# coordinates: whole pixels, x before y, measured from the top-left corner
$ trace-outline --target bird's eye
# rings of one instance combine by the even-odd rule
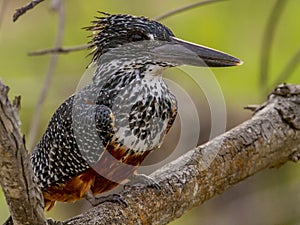
[[[130,36],[129,40],[133,42],[138,41],[147,40],[147,37],[145,35],[139,34],[134,34]]]

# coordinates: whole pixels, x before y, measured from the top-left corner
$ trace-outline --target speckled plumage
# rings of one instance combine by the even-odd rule
[[[117,15],[103,18],[96,22],[96,25],[88,29],[99,31],[92,40],[96,47],[91,65],[96,68],[93,77],[93,82],[65,101],[58,109],[53,116],[44,135],[32,154],[32,164],[40,186],[44,192],[45,201],[52,201],[51,208],[55,199],[49,199],[48,195],[53,186],[61,186],[75,177],[83,173],[99,162],[101,157],[109,144],[114,143],[114,148],[125,149],[120,161],[126,162],[125,158],[136,155],[143,160],[142,155],[146,155],[151,151],[160,146],[167,132],[174,121],[177,111],[176,98],[171,94],[161,76],[161,70],[174,65],[162,62],[157,64],[141,55],[131,57],[130,61],[125,58],[109,59],[104,62],[100,56],[123,43],[118,40],[124,38],[120,33],[115,33],[116,37],[112,37],[112,29],[116,32],[121,31],[123,35],[130,35],[130,28],[139,29],[147,35],[155,38],[156,32],[166,35],[172,34],[167,28],[156,22],[147,19],[124,15]],[[134,166],[142,162],[133,162]],[[127,55],[127,51],[119,50]],[[135,38],[139,34],[134,32]],[[154,30],[155,26],[160,30]],[[153,27],[148,27],[149,23]],[[143,25],[138,28],[137,25]]]
[[[186,42],[176,38],[170,29],[159,23],[146,18],[127,15],[114,15],[104,14],[104,17],[99,17],[88,30],[93,31],[92,47],[94,57],[89,67],[94,68],[92,82],[66,100],[57,110],[50,121],[47,129],[41,140],[35,148],[31,158],[34,172],[44,195],[46,209],[51,209],[56,201],[68,202],[77,200],[85,196],[96,195],[109,190],[115,187],[133,173],[149,153],[160,146],[176,118],[177,110],[177,104],[176,99],[170,91],[162,78],[162,71],[167,68],[183,64],[187,64],[199,66],[232,66],[241,63],[238,59],[221,52],[212,49]]]

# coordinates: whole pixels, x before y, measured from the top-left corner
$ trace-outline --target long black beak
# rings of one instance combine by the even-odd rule
[[[171,37],[171,41],[164,44],[156,48],[155,52],[157,53],[157,56],[167,62],[174,63],[178,65],[184,64],[188,65],[208,67],[221,67],[234,66],[241,65],[243,62],[237,58],[223,52],[199,45],[182,40],[175,37]]]
[[[219,67],[234,66],[241,65],[242,61],[230,55],[217,50],[216,50],[203,46],[192,43],[179,39],[175,37],[172,37],[172,42],[173,44],[177,44],[184,47],[189,50],[196,55],[205,62],[206,65],[210,67]]]

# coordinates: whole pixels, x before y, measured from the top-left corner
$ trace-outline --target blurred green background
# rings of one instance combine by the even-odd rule
[[[275,0],[228,0],[183,12],[160,21],[170,27],[177,37],[193,42],[212,47],[235,55],[244,61],[244,66],[212,70],[216,76],[224,96],[227,109],[227,125],[228,129],[249,118],[252,114],[242,108],[247,105],[262,103],[266,98],[266,92],[270,86],[299,47],[300,33],[299,15],[300,1],[294,0],[287,1],[276,31],[270,58],[270,76],[266,85],[259,82],[262,40],[269,15],[275,3]],[[26,54],[31,51],[52,47],[57,31],[57,14],[50,10],[50,1],[47,0],[28,12],[15,23],[12,22],[12,15],[16,9],[28,2],[23,0],[1,0],[2,10],[0,25],[0,77],[3,82],[11,87],[10,96],[22,95],[22,108],[20,114],[22,125],[22,130],[27,140],[30,126],[38,97],[44,81],[44,77],[49,65],[50,55],[31,57]],[[171,224],[202,224],[206,225],[215,224],[227,225],[238,224],[300,224],[300,177],[300,165],[289,163],[278,169],[266,170],[242,182],[223,194],[194,209],[180,219],[176,220]],[[63,46],[69,46],[87,43],[89,33],[80,28],[89,25],[98,10],[113,13],[122,13],[154,17],[175,8],[195,2],[191,0],[154,0],[150,1],[140,0],[112,0],[108,1],[94,0],[83,1],[77,0],[64,0],[65,14],[65,27],[63,37]],[[41,137],[51,116],[60,103],[75,91],[77,85],[91,58],[87,56],[89,51],[80,51],[59,56],[58,63],[55,69],[50,88],[43,107],[37,140]],[[201,128],[199,143],[205,142],[208,137],[207,132],[210,128],[210,123],[206,124],[206,115],[210,115],[207,104],[201,104],[201,98],[196,96],[199,91],[191,90],[194,84],[190,83],[174,73],[174,77],[168,72],[165,77],[183,84],[186,89],[190,89],[190,93],[195,101],[200,113],[204,112],[200,118]],[[84,200],[74,204],[58,204],[47,216],[62,220],[75,215],[89,207]],[[4,222],[9,215],[5,200],[0,189],[0,223]],[[172,132],[166,145],[171,144],[178,138],[179,121]],[[284,82],[295,83],[300,83],[299,68]],[[159,157],[160,149],[152,158]]]

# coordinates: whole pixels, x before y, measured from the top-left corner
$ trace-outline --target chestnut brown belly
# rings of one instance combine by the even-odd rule
[[[48,212],[53,206],[56,201],[67,202],[72,202],[82,198],[88,193],[92,193],[95,195],[108,191],[114,188],[129,177],[136,169],[150,152],[150,151],[145,152],[142,154],[138,154],[128,151],[124,148],[120,148],[116,149],[115,145],[109,145],[104,153],[96,164],[82,173],[71,179],[63,183],[54,184],[43,191],[43,194],[45,202],[45,208]]]

